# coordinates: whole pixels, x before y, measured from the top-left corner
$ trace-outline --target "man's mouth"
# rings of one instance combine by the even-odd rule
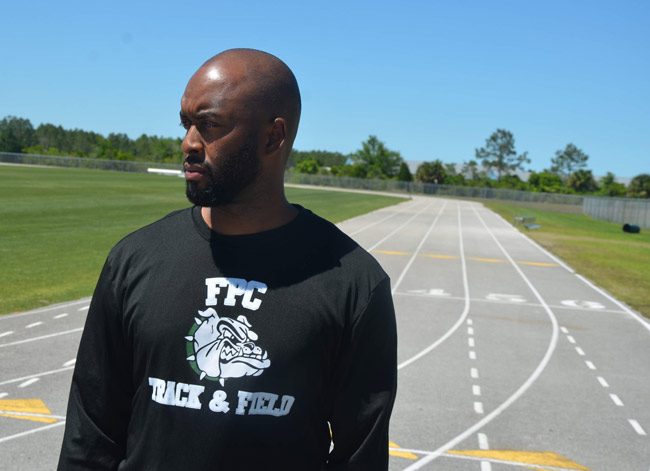
[[[202,175],[206,173],[206,169],[199,165],[185,164],[184,167],[184,171],[186,180],[196,180],[201,179]]]

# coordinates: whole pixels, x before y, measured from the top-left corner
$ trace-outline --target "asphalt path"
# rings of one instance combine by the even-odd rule
[[[340,227],[371,252],[391,276],[399,332],[399,391],[391,423],[391,470],[466,470],[650,470],[650,326],[644,319],[552,256],[497,215],[477,203],[437,198],[417,197],[409,201],[343,222]],[[0,469],[54,470],[61,442],[68,390],[89,298],[0,318]]]

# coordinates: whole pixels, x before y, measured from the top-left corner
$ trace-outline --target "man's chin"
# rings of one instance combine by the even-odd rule
[[[211,188],[201,189],[196,182],[186,181],[186,197],[192,204],[203,207],[222,207],[232,202],[233,198],[225,195],[216,194]]]

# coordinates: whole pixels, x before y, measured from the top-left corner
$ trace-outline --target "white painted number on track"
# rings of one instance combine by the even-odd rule
[[[506,302],[517,303],[521,303],[526,302],[526,299],[519,295],[509,294],[490,293],[486,297],[487,300],[493,301]]]
[[[600,303],[594,301],[576,300],[562,300],[561,304],[568,307],[580,308],[589,309],[603,309],[606,307]]]
[[[425,289],[421,289],[419,290],[409,290],[408,292],[413,294],[417,294],[433,296],[450,296],[450,293],[447,292],[443,289],[431,289],[427,290]]]

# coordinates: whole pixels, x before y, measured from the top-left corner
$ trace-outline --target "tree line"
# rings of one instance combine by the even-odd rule
[[[627,186],[617,181],[615,175],[609,172],[597,181],[592,172],[587,167],[588,155],[571,142],[557,152],[551,159],[549,167],[541,171],[524,172],[524,165],[530,163],[527,152],[517,153],[513,133],[504,129],[498,129],[487,138],[483,147],[475,149],[475,158],[458,165],[454,163],[444,163],[439,159],[421,163],[413,175],[399,152],[389,149],[375,136],[370,136],[357,151],[347,156],[339,153],[328,153],[323,151],[294,153],[293,167],[296,172],[367,178],[390,179],[447,185],[499,188],[538,192],[573,194],[591,194],[605,196],[624,196],[650,198],[650,174],[640,174],[633,178]],[[328,159],[321,158],[320,153],[327,155]],[[519,176],[528,173],[528,179]]]
[[[297,172],[374,179],[389,179],[449,185],[501,188],[550,193],[589,194],[650,198],[650,174],[640,174],[633,178],[627,186],[617,181],[615,175],[609,172],[598,181],[587,167],[588,155],[571,142],[554,154],[547,169],[529,172],[527,180],[522,178],[524,165],[531,163],[527,152],[517,153],[513,133],[504,129],[498,129],[487,138],[483,147],[475,149],[474,158],[460,164],[444,163],[439,159],[421,163],[413,175],[400,153],[389,148],[375,136],[369,136],[357,151],[350,154],[319,150],[306,151],[292,150],[287,166]],[[142,135],[136,139],[130,139],[126,134],[118,133],[103,134],[77,129],[68,129],[49,123],[40,124],[36,129],[28,119],[8,116],[0,120],[0,151],[49,155],[63,155],[102,159],[178,163],[182,162],[181,139]]]
[[[76,129],[69,130],[57,125],[46,123],[42,124],[35,128],[28,119],[8,116],[0,121],[0,151],[46,155],[58,155],[102,159],[130,161],[145,161],[179,163],[182,157],[181,146],[181,138],[168,138],[143,134],[136,139],[130,139],[126,134],[118,133],[111,133],[106,136],[93,132]]]

